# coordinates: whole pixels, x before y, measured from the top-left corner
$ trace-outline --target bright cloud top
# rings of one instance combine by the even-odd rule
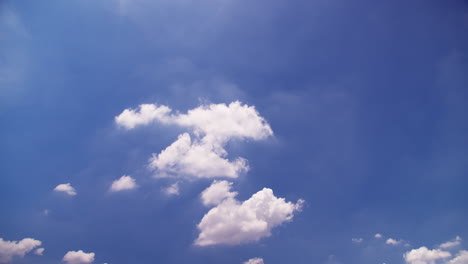
[[[242,264],[264,264],[264,262],[262,258],[252,258]]]
[[[42,243],[41,241],[30,238],[25,238],[20,241],[7,241],[0,238],[0,263],[7,263],[13,260],[14,256],[22,257],[31,251],[35,248],[41,245]]]
[[[77,194],[77,193],[74,187],[72,187],[70,183],[65,183],[67,184],[61,184],[57,185],[54,189],[54,191],[61,192],[63,192],[71,196],[73,196]]]
[[[253,106],[244,105],[237,101],[229,104],[217,104],[203,105],[189,111],[185,114],[177,113],[173,114],[169,107],[162,105],[146,104],[140,105],[138,109],[126,109],[119,115],[115,117],[115,123],[127,129],[132,129],[140,125],[147,125],[153,122],[184,127],[191,130],[193,137],[188,133],[181,134],[177,140],[159,154],[154,154],[150,161],[149,167],[155,170],[157,177],[183,176],[187,177],[204,178],[222,177],[235,178],[248,170],[247,160],[240,158],[230,160],[226,159],[227,153],[223,146],[231,139],[243,139],[262,140],[274,134],[265,120],[259,114]]]
[[[81,250],[77,251],[71,251],[67,252],[63,258],[63,261],[67,263],[68,264],[88,264],[93,262],[94,261],[95,253],[86,253]]]
[[[131,176],[127,176],[125,175],[120,178],[114,181],[113,182],[110,188],[110,191],[115,192],[129,190],[137,188],[137,185],[135,179],[134,180]]]
[[[227,183],[228,189],[225,182],[214,182],[211,186],[202,193],[202,203],[210,205],[218,204],[206,214],[198,225],[200,233],[194,244],[201,246],[205,246],[221,244],[234,245],[250,242],[257,241],[262,238],[270,236],[273,228],[285,222],[292,220],[295,212],[301,209],[303,201],[301,199],[295,204],[291,202],[286,202],[284,198],[279,198],[275,197],[271,189],[266,188],[256,193],[249,199],[241,203],[233,197],[237,194],[230,191],[230,183]]]
[[[462,240],[458,235],[454,240],[443,243],[438,248],[434,249],[429,249],[425,246],[415,249],[410,250],[403,255],[404,260],[409,264],[468,264],[468,251],[464,250],[460,250],[453,258],[453,254],[449,250],[454,247],[459,245]]]
[[[421,247],[417,249],[414,249],[406,253],[405,252],[404,258],[407,263],[412,264],[435,264],[437,260],[444,259],[451,257],[451,253],[447,251],[445,251],[438,249],[429,250],[427,247]]]

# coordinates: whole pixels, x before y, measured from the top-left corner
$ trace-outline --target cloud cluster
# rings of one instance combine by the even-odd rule
[[[76,190],[72,187],[70,183],[65,183],[67,184],[61,184],[57,185],[54,189],[54,191],[59,192],[63,192],[71,196],[77,195],[77,194]]]
[[[41,241],[30,238],[25,238],[20,241],[7,241],[0,238],[0,263],[7,263],[11,261],[14,256],[22,257],[43,243]]]
[[[468,251],[464,250],[460,250],[453,258],[453,254],[449,250],[461,244],[462,239],[458,235],[454,240],[443,243],[437,248],[433,249],[429,249],[425,246],[415,249],[410,250],[403,255],[404,260],[409,264],[467,264],[468,262]]]
[[[66,253],[62,260],[68,264],[88,264],[93,262],[94,261],[95,253],[86,253],[81,250],[77,251],[70,251]]]
[[[249,260],[244,262],[243,264],[264,264],[264,262],[262,258],[251,258],[253,259],[249,259]]]
[[[262,140],[274,134],[264,118],[259,115],[255,108],[236,101],[229,104],[217,104],[203,105],[190,110],[185,114],[175,113],[168,107],[163,105],[147,104],[140,105],[138,109],[126,109],[119,115],[115,117],[115,123],[127,129],[132,129],[141,125],[147,125],[153,122],[169,125],[175,125],[189,129],[193,134],[185,133],[180,135],[176,141],[158,154],[154,154],[149,163],[149,168],[154,169],[156,177],[174,177],[207,178],[221,177],[236,178],[249,169],[246,160],[240,157],[233,160],[226,159],[227,151],[223,148],[230,139],[243,139]]]
[[[114,181],[113,182],[110,188],[110,191],[115,192],[129,190],[137,188],[137,185],[135,179],[134,180],[131,176],[127,176],[125,175],[120,178]]]
[[[270,236],[273,228],[292,219],[295,212],[301,209],[303,201],[299,199],[298,203],[286,202],[284,198],[279,198],[275,197],[271,189],[266,188],[256,193],[249,199],[243,202],[239,202],[234,198],[236,194],[230,191],[231,184],[226,182],[214,182],[211,186],[202,193],[202,202],[207,205],[216,205],[202,219],[198,226],[200,233],[194,244],[200,246],[205,246],[221,244],[234,245],[250,242],[257,241],[262,238]]]

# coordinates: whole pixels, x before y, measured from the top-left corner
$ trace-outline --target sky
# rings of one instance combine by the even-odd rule
[[[468,264],[468,106],[468,2],[463,0],[353,0],[254,0],[66,0],[35,1],[0,0],[0,253],[0,263],[35,264],[223,263],[272,264]]]

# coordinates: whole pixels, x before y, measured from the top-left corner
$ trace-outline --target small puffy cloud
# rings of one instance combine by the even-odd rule
[[[237,194],[236,192],[232,192],[230,191],[232,184],[232,183],[225,181],[214,181],[211,185],[211,186],[204,190],[201,194],[202,203],[206,206],[214,206],[219,204],[224,200],[228,198],[234,198]]]
[[[398,245],[404,242],[402,240],[398,240],[391,238],[390,238],[386,240],[386,244],[391,245]]]
[[[132,129],[139,125],[145,125],[156,122],[168,125],[176,125],[189,129],[193,136],[187,132],[179,136],[177,140],[161,152],[150,159],[149,168],[154,169],[156,177],[181,177],[210,178],[219,177],[236,178],[242,173],[248,170],[247,160],[239,157],[232,160],[227,159],[227,151],[223,148],[230,139],[243,139],[262,140],[274,134],[264,118],[259,115],[255,108],[236,101],[229,104],[215,104],[203,105],[188,111],[186,114],[178,113],[173,113],[169,107],[150,104],[140,105],[138,109],[126,109],[119,115],[115,117],[115,123],[128,129]]]
[[[419,247],[421,248],[411,250],[411,251],[405,253],[404,256],[406,263],[411,264],[434,264],[441,260],[451,257],[451,253],[447,251],[444,251],[440,249],[433,249],[431,250],[426,247]]]
[[[355,243],[362,243],[363,242],[363,238],[352,238],[352,242]]]
[[[179,185],[176,181],[176,183],[172,184],[166,188],[163,189],[163,192],[167,195],[179,195]]]
[[[34,252],[34,254],[42,256],[45,249],[43,248],[37,248]]]
[[[457,236],[454,240],[443,243],[438,247],[441,247],[439,248],[446,249],[458,246],[460,245],[462,240],[460,236]]]
[[[284,198],[279,198],[275,197],[272,190],[268,188],[264,189],[256,193],[249,199],[241,203],[235,199],[233,193],[226,189],[224,195],[220,194],[216,195],[218,197],[227,197],[215,207],[205,214],[198,226],[200,233],[194,245],[203,246],[216,245],[220,244],[233,245],[257,241],[262,238],[270,236],[273,228],[280,225],[285,222],[292,220],[295,212],[301,209],[303,202],[301,199],[295,204],[291,202],[286,202]],[[203,203],[211,204],[215,203],[216,199],[209,199],[207,194]],[[214,183],[219,189],[219,182]]]
[[[248,166],[246,160],[242,158],[238,158],[232,161],[225,159],[225,151],[216,148],[212,145],[205,142],[192,142],[190,135],[187,132],[179,136],[177,140],[159,154],[153,156],[150,160],[149,167],[157,172],[157,177],[173,177],[177,176],[182,177],[208,178],[221,177],[236,178],[239,174],[248,170]]]
[[[54,191],[59,192],[63,192],[71,196],[73,196],[77,194],[76,190],[72,187],[70,183],[65,183],[67,184],[61,184],[57,185],[54,189]]]
[[[135,179],[134,180],[131,176],[127,176],[125,175],[120,178],[114,181],[113,182],[110,188],[110,191],[115,192],[129,190],[137,188],[137,185]]]
[[[141,104],[138,110],[130,109],[125,109],[120,115],[115,117],[115,122],[119,125],[127,129],[132,129],[139,125],[147,125],[152,122],[156,120],[163,122],[166,122],[169,118],[168,114],[172,111],[168,106],[159,106],[152,104]]]
[[[0,238],[0,263],[7,263],[11,262],[14,256],[23,257],[27,253],[31,252],[35,248],[41,245],[42,243],[41,241],[30,238],[26,238],[19,241],[7,241]]]
[[[81,250],[77,251],[70,251],[66,253],[62,260],[68,264],[88,264],[93,262],[94,261],[95,253],[86,253]]]
[[[449,261],[447,264],[467,264],[468,262],[468,251],[464,250],[461,250],[456,256],[456,257]]]
[[[378,233],[373,236],[376,238],[382,238],[383,237],[382,234]]]
[[[249,260],[244,262],[243,264],[264,264],[264,262],[262,258],[251,258],[253,259],[249,259]]]

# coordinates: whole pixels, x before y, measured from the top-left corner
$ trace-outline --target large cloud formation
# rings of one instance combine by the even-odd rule
[[[229,104],[217,104],[203,105],[189,111],[185,114],[175,113],[168,107],[163,105],[147,104],[140,105],[138,109],[126,109],[119,115],[115,117],[115,123],[127,129],[133,129],[138,126],[145,125],[155,122],[168,125],[176,125],[190,129],[193,134],[185,133],[179,135],[178,139],[164,150],[150,159],[149,167],[154,170],[157,177],[174,177],[207,178],[221,177],[236,178],[242,173],[248,171],[248,165],[246,160],[240,157],[233,160],[227,160],[227,151],[223,148],[230,139],[243,139],[262,140],[274,134],[264,118],[260,116],[255,107],[246,105],[237,101]]]
[[[221,244],[234,245],[257,241],[262,238],[270,236],[273,228],[280,225],[285,222],[292,220],[295,212],[301,209],[303,202],[301,199],[296,203],[286,202],[284,198],[279,198],[275,197],[271,189],[266,188],[256,193],[249,199],[243,202],[239,202],[234,198],[237,193],[229,191],[231,184],[225,181],[215,182],[202,193],[202,202],[206,205],[216,205],[202,219],[198,226],[200,233],[194,244],[200,246],[205,246]]]
[[[453,258],[453,254],[449,250],[456,247],[460,245],[462,240],[458,235],[453,241],[449,241],[441,244],[438,248],[433,249],[429,249],[426,247],[422,247],[408,251],[403,256],[407,264],[468,264],[468,251],[464,250],[460,250]]]
[[[20,241],[7,241],[0,238],[0,263],[6,263],[11,262],[14,256],[24,257],[25,254],[30,252],[35,248],[40,246],[42,243],[41,241],[30,238],[25,238]]]
[[[63,261],[67,263],[68,264],[88,264],[93,262],[94,261],[95,253],[86,253],[81,250],[77,251],[71,251],[67,252],[63,258]]]

